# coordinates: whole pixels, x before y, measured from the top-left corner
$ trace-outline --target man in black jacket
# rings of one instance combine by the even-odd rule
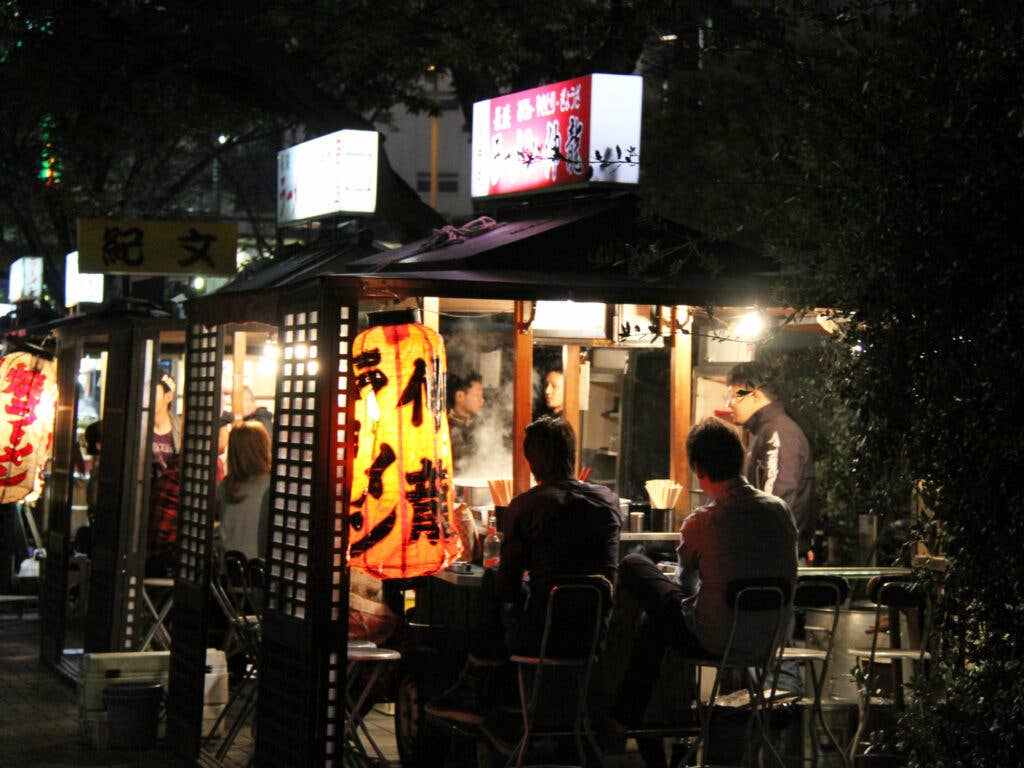
[[[756,363],[744,363],[733,367],[728,380],[731,390],[729,403],[735,422],[751,435],[744,465],[744,475],[755,488],[783,499],[788,505],[798,526],[798,551],[802,560],[811,546],[817,514],[815,495],[815,470],[810,445],[802,429],[786,412],[782,404],[776,401],[766,382],[763,369]]]
[[[486,570],[481,585],[481,607],[464,669],[455,685],[429,702],[425,710],[433,716],[467,724],[481,724],[488,709],[500,696],[495,689],[502,686],[500,669],[506,666],[509,653],[536,654],[541,641],[549,591],[559,580],[583,575],[599,575],[608,580],[609,592],[616,579],[619,539],[622,520],[618,496],[603,486],[582,482],[574,477],[576,443],[573,428],[565,420],[542,416],[525,429],[524,452],[538,485],[514,498],[504,514],[500,567]]]

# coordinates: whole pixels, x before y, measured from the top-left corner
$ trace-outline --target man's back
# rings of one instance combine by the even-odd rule
[[[562,482],[540,485],[514,498],[505,515],[501,565],[502,592],[508,602],[512,602],[519,591],[523,570],[529,571],[531,594],[545,594],[554,580],[564,575],[601,574],[614,583],[618,562],[618,546],[621,527],[621,515],[617,496],[605,487],[568,478]]]
[[[788,509],[781,500],[757,490],[741,479],[731,481],[726,495],[721,499],[698,509],[685,521],[682,532],[682,542],[677,550],[682,578],[692,577],[699,571],[699,592],[683,605],[684,616],[689,628],[708,652],[720,653],[725,647],[733,615],[725,602],[728,584],[735,579],[776,577],[795,585],[797,564],[795,523]],[[733,644],[740,650],[753,650],[755,632],[747,637],[736,637]]]

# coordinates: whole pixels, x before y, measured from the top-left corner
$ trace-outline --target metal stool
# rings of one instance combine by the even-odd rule
[[[931,660],[931,654],[928,649],[931,625],[929,594],[922,584],[896,577],[879,579],[868,589],[876,603],[875,626],[870,649],[850,649],[849,653],[857,660],[859,718],[857,728],[849,747],[849,764],[855,764],[859,740],[866,727],[877,682],[877,661],[888,662],[893,678],[893,705],[901,710],[904,706],[904,697],[901,665],[903,660],[908,660],[917,666]],[[920,612],[923,626],[919,648],[900,648],[899,610],[914,609]],[[890,648],[878,648],[878,641],[880,622],[883,610],[887,610],[889,617]],[[861,659],[867,659],[865,667],[861,669]]]
[[[700,668],[706,666],[716,669],[708,701],[704,702],[698,693],[697,708],[702,730],[680,763],[684,766],[699,746],[701,750],[700,767],[706,768],[711,721],[725,669],[739,670],[746,682],[752,717],[748,723],[747,744],[754,744],[751,729],[757,722],[756,747],[749,749],[749,765],[756,765],[762,744],[767,746],[781,767],[785,764],[768,739],[768,726],[772,708],[779,665],[788,629],[790,582],[777,578],[750,578],[733,580],[727,587],[727,603],[733,608],[733,619],[725,649],[721,657],[693,657],[686,660],[697,668],[697,691],[700,691]],[[733,646],[737,635],[750,636],[755,630],[765,638],[758,653],[741,653]],[[770,684],[769,696],[765,696],[766,686]]]
[[[523,721],[523,735],[505,765],[522,768],[531,740],[536,736],[573,736],[581,766],[588,764],[583,739],[588,742],[599,764],[603,764],[603,757],[589,722],[587,697],[592,668],[598,649],[605,612],[611,606],[612,590],[610,582],[602,576],[579,576],[553,586],[549,594],[544,630],[538,656],[511,655],[511,661],[517,664],[521,712]],[[576,699],[571,718],[545,720],[539,716],[544,694],[551,695],[552,691],[544,688],[545,672],[548,668],[573,671]],[[527,685],[526,669],[533,669],[532,683]]]
[[[825,720],[821,698],[831,657],[839,616],[839,609],[849,593],[849,584],[845,578],[838,576],[800,576],[794,593],[793,604],[795,609],[830,609],[832,613],[832,622],[827,634],[826,649],[787,647],[783,648],[782,661],[801,661],[808,665],[814,694],[812,712],[827,735],[830,742],[845,764],[850,765],[846,752],[839,744]],[[816,737],[812,740],[815,759],[821,750]]]
[[[368,757],[367,744],[371,747],[379,760],[383,763],[388,762],[379,746],[371,735],[362,715],[362,711],[367,699],[375,687],[386,663],[399,661],[402,657],[399,652],[391,649],[379,648],[370,641],[349,640],[347,655],[348,663],[345,699],[347,709],[345,725],[345,735],[351,745],[364,757]],[[356,674],[360,666],[365,664],[372,664],[372,670],[362,690],[357,693],[354,689]]]

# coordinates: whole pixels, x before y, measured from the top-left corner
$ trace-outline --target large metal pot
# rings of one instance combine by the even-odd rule
[[[857,688],[852,672],[855,666],[855,658],[849,651],[853,649],[870,649],[873,636],[867,631],[874,626],[875,608],[847,608],[840,611],[828,674],[823,687],[822,698],[823,703],[845,704],[858,702]],[[832,620],[831,610],[810,609],[806,611],[805,634],[807,648],[827,650],[828,633]],[[889,635],[884,633],[879,636],[878,648],[889,648]],[[902,637],[907,637],[906,618],[901,616]],[[813,690],[808,679],[804,688],[809,692]],[[881,681],[883,688],[887,683],[887,676],[883,675]]]
[[[457,503],[464,503],[472,507],[482,507],[494,503],[486,479],[468,478],[455,478],[453,482],[455,490],[455,498]]]

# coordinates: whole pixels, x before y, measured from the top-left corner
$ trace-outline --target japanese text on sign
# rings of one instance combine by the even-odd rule
[[[79,267],[81,271],[114,274],[171,274],[232,275],[236,270],[237,224],[232,222],[180,222],[117,220],[96,219],[79,221]]]

